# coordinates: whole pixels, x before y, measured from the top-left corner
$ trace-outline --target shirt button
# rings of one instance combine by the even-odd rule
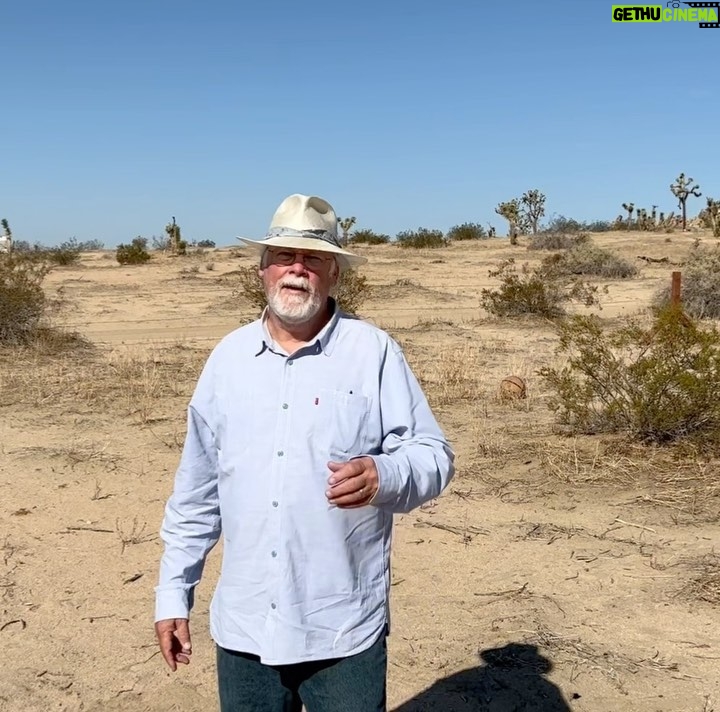
[[[282,408],[284,409],[288,409],[288,405],[287,403],[283,403]]]
[[[284,452],[282,451],[278,451],[277,455],[280,457],[282,457],[284,454]]]
[[[271,607],[274,611],[277,607],[275,603],[271,603]]]
[[[292,359],[289,359],[287,362],[288,367],[289,366],[294,364],[292,363],[294,363]]]
[[[278,503],[277,501],[273,501],[272,504],[273,507],[276,508],[278,507]]]
[[[276,551],[272,551],[271,554],[273,558],[276,558],[277,557],[277,553]]]

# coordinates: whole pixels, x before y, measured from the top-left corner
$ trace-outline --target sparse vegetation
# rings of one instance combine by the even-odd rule
[[[16,345],[28,342],[36,335],[41,325],[45,310],[46,298],[41,285],[50,268],[49,263],[18,253],[0,253],[0,344]]]
[[[559,250],[570,249],[589,241],[589,236],[585,233],[578,234],[563,232],[541,232],[531,237],[527,248],[529,250]]]
[[[390,243],[390,238],[388,234],[376,233],[369,229],[364,229],[353,232],[349,240],[349,244],[366,244],[370,245],[385,244]]]
[[[558,368],[543,368],[539,372],[554,393],[549,404],[561,423],[577,433],[623,432],[642,442],[666,443],[695,438],[718,439],[720,427],[720,335],[715,328],[703,330],[685,316],[678,306],[670,306],[658,312],[652,324],[643,326],[633,319],[611,331],[605,331],[596,316],[575,316],[560,323],[558,352],[567,356],[566,364]]]
[[[447,242],[442,231],[423,228],[421,227],[414,231],[402,231],[396,235],[396,239],[399,245],[404,248],[439,248],[447,246]]]
[[[462,224],[453,226],[447,233],[447,240],[452,242],[457,241],[484,239],[488,239],[488,234],[482,225],[474,223],[464,223]]]
[[[543,262],[543,267],[548,272],[564,275],[574,275],[593,276],[611,279],[620,278],[624,279],[635,276],[638,271],[637,267],[631,262],[611,251],[594,245],[586,239],[578,243],[567,251],[549,256]]]
[[[720,318],[720,245],[716,245],[711,248],[696,245],[690,252],[682,270],[682,301],[685,312],[690,316],[697,319],[714,318]],[[670,303],[671,289],[670,285],[665,285],[654,294],[653,305],[657,308],[663,309]]]
[[[128,265],[143,264],[150,260],[151,256],[147,251],[147,239],[137,236],[130,245],[120,244],[116,250],[116,258],[119,263],[123,265]]]
[[[197,242],[197,246],[198,248],[202,248],[211,249],[216,247],[216,243],[213,241],[208,239],[204,239]]]
[[[481,306],[493,315],[504,317],[513,317],[530,315],[553,319],[565,314],[564,304],[575,300],[587,306],[598,305],[597,288],[581,280],[563,275],[542,265],[538,268],[531,270],[525,263],[518,272],[515,262],[512,258],[501,263],[497,270],[488,272],[490,276],[500,278],[501,284],[497,290],[485,289],[481,290]]]

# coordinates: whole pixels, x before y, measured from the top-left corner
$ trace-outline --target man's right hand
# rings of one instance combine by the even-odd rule
[[[166,619],[155,622],[155,630],[163,658],[173,672],[177,670],[177,663],[189,665],[192,649],[188,619]]]

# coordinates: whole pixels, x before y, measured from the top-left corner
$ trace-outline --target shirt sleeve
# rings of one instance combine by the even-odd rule
[[[160,532],[165,548],[160,564],[159,583],[155,588],[156,596],[155,621],[173,618],[188,618],[194,602],[194,588],[200,581],[207,555],[218,541],[221,533],[221,523],[218,493],[218,462],[214,433],[201,413],[203,382],[202,376],[189,407],[187,433],[175,480],[174,489],[166,505]]]
[[[380,403],[383,426],[382,453],[373,456],[379,475],[379,489],[372,502],[373,506],[396,513],[408,512],[440,494],[449,483],[454,474],[454,453],[439,426],[430,408],[426,398],[399,345],[391,341],[382,369],[380,388]]]

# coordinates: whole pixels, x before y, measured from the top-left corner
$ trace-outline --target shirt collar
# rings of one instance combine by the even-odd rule
[[[304,350],[314,346],[316,353],[324,353],[329,356],[331,353],[337,337],[341,312],[334,298],[328,297],[328,307],[331,311],[331,315],[329,321],[321,330],[303,349]],[[260,319],[262,343],[259,351],[254,355],[259,356],[266,350],[282,354],[283,352],[272,337],[267,327],[267,321],[269,310],[267,306],[263,310]]]

